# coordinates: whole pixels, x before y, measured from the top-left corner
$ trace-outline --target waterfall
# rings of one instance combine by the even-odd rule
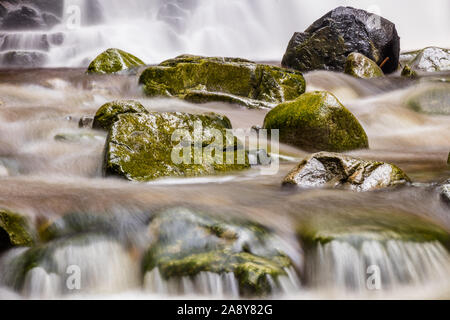
[[[450,5],[447,1],[441,0],[426,4],[418,3],[411,7],[408,15],[399,16],[395,10],[402,10],[399,4],[383,0],[374,6],[371,1],[355,1],[333,0],[322,1],[274,0],[132,0],[125,2],[118,0],[64,0],[63,11],[58,23],[50,29],[36,29],[15,31],[5,30],[0,33],[0,64],[4,67],[84,67],[100,52],[110,47],[117,47],[136,55],[149,64],[158,63],[163,60],[184,53],[226,56],[239,56],[255,60],[269,60],[280,61],[293,32],[302,31],[315,20],[331,9],[339,5],[351,5],[383,15],[396,23],[403,41],[403,49],[407,49],[432,45],[449,46],[448,40],[443,30],[448,30],[449,22],[445,16],[445,7]],[[441,19],[435,17],[436,12],[444,14]],[[29,0],[21,0],[26,5],[30,6]],[[44,14],[42,8],[34,8],[40,13]]]

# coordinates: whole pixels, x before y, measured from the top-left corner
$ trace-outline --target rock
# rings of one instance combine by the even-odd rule
[[[302,71],[308,71],[320,69],[335,71],[343,71],[347,56],[354,51],[362,54],[380,65],[385,59],[390,58],[381,69],[386,73],[391,73],[396,71],[398,67],[399,57],[400,41],[394,24],[386,19],[359,9],[348,7],[339,7],[331,11],[315,22],[302,33],[294,33],[282,61],[282,66]]]
[[[280,142],[296,146],[307,151],[342,151],[355,149],[368,148],[368,139],[364,130],[358,121],[337,99],[334,95],[328,92],[315,91],[303,94],[297,100],[280,104],[266,115],[264,122],[264,129],[279,129]]]
[[[384,74],[380,67],[372,60],[359,53],[354,52],[350,54],[347,58],[345,65],[345,73],[353,76],[359,78],[371,78],[382,77]]]
[[[407,65],[402,69],[401,76],[406,77],[413,78],[417,78],[417,72],[413,70],[412,70],[410,66]]]
[[[143,85],[144,92],[150,96],[162,96],[175,97],[198,103],[217,101],[235,103],[249,107],[272,107],[278,103],[289,100],[293,100],[305,91],[305,82],[302,74],[296,71],[291,71],[277,67],[259,64],[246,60],[235,58],[204,57],[187,55],[183,55],[173,59],[165,61],[158,66],[148,68],[140,76],[139,83]]]
[[[271,281],[275,283],[278,277],[287,275],[284,269],[292,266],[290,259],[275,246],[271,242],[271,232],[262,226],[246,221],[226,221],[221,218],[186,208],[172,208],[157,214],[149,226],[150,233],[154,238],[152,245],[144,256],[143,263],[143,272],[150,272],[157,267],[164,280],[177,279],[181,281],[180,277],[188,277],[192,278],[206,272],[220,275],[229,273],[233,273],[238,282],[239,290],[241,295],[263,295],[271,292],[272,288]]]
[[[3,18],[2,25],[2,29],[7,30],[15,30],[38,29],[42,29],[45,25],[40,15],[37,11],[30,7],[26,6],[23,6],[19,9],[11,11]]]
[[[321,152],[312,155],[305,159],[284,178],[283,185],[295,185],[306,188],[315,187],[322,187],[326,186],[334,188],[344,188],[356,191],[370,191],[383,188],[394,187],[404,185],[410,181],[407,175],[400,169],[394,165],[377,161],[371,161],[359,159],[335,153]]]
[[[61,23],[61,20],[56,17],[55,15],[48,13],[43,13],[42,16],[42,18],[45,23],[48,27],[48,28],[52,28],[57,25]]]
[[[118,100],[116,101],[109,102],[100,107],[96,114],[94,118],[93,127],[95,129],[100,129],[109,130],[113,123],[117,121],[120,114],[135,113],[142,113],[144,114],[149,112],[145,108],[140,102],[132,100]]]
[[[79,128],[92,128],[94,120],[94,118],[89,116],[82,116],[80,119],[78,124]]]
[[[441,71],[446,71],[450,70],[450,49],[446,49],[437,47],[428,47],[421,50],[412,52],[406,53],[402,57],[404,65],[409,65],[411,69],[418,71],[430,72]]]
[[[1,63],[10,67],[20,68],[27,67],[31,67],[35,68],[44,66],[47,61],[48,55],[42,52],[26,51],[10,51],[2,54],[2,59]]]
[[[54,138],[56,141],[70,143],[74,143],[87,142],[95,140],[100,141],[104,141],[104,137],[100,135],[98,135],[91,133],[63,133],[59,134],[56,134]]]
[[[235,138],[226,135],[225,130],[231,128],[229,120],[225,117],[213,114],[197,115],[182,113],[159,113],[153,112],[148,114],[138,113],[132,113],[122,114],[110,129],[107,140],[104,170],[106,176],[115,175],[135,181],[147,181],[162,177],[175,176],[180,177],[210,175],[230,171],[242,170],[249,167],[248,160],[244,150],[240,150]],[[172,141],[172,135],[176,129],[184,129],[186,134],[192,135],[195,125],[203,127],[203,136],[197,140],[191,137],[180,137],[181,142]],[[207,151],[217,147],[222,151],[215,156]],[[215,136],[218,132],[226,138],[222,141],[215,141]],[[227,156],[234,159],[234,164],[228,164],[225,160]],[[201,151],[200,157],[193,158],[197,151]],[[173,155],[178,158],[177,163],[172,159]],[[223,162],[221,165],[217,157]],[[179,158],[187,155],[187,158]]]
[[[447,181],[442,184],[441,185],[439,188],[441,199],[446,203],[450,205],[450,179],[447,180]],[[449,159],[448,163],[450,164],[450,153],[449,155]]]
[[[64,9],[64,1],[58,0],[22,0],[22,2],[24,2],[38,9],[42,12],[47,12],[52,14],[56,16],[57,17],[61,18],[63,17]]]
[[[23,216],[13,212],[6,210],[0,209],[0,251],[9,247],[14,246],[29,246],[33,245],[34,241],[34,237],[28,219]]]
[[[430,87],[420,90],[416,90],[416,92],[408,99],[406,103],[409,108],[417,112],[428,114],[443,115],[450,115],[450,85],[446,84],[438,85],[439,86]]]
[[[90,64],[87,71],[89,73],[99,73],[104,74],[115,73],[126,70],[131,68],[135,68],[146,64],[138,58],[124,51],[117,49],[108,49],[96,57]]]

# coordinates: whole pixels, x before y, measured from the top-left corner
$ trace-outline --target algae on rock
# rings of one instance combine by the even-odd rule
[[[94,59],[90,64],[87,71],[89,73],[93,73],[108,74],[115,73],[126,70],[131,68],[135,68],[146,64],[143,61],[129,53],[115,48],[110,48],[103,52]]]
[[[31,229],[29,221],[26,217],[16,213],[6,210],[0,209],[0,233],[4,233],[0,238],[0,247],[19,246],[30,246],[34,244],[34,235]]]
[[[140,76],[139,83],[143,85],[144,92],[149,96],[159,96],[176,97],[198,103],[217,101],[233,103],[237,103],[250,108],[265,107],[272,107],[278,103],[294,99],[305,92],[305,80],[300,72],[267,65],[259,64],[243,59],[232,58],[207,57],[183,55],[176,58],[165,61],[158,66],[147,68]]]
[[[144,106],[139,102],[134,100],[118,100],[109,102],[101,106],[96,113],[93,122],[93,129],[100,129],[109,130],[113,123],[118,120],[118,116],[121,114],[132,113],[148,113]]]
[[[350,54],[347,58],[345,65],[345,73],[353,76],[359,78],[371,78],[382,77],[384,74],[380,67],[372,60],[366,57],[362,54],[355,52]]]
[[[264,120],[264,129],[279,129],[280,142],[296,146],[307,151],[343,151],[357,149],[368,148],[368,139],[364,130],[354,115],[343,106],[334,95],[328,92],[315,91],[304,94],[294,101],[283,103],[279,105],[268,113]]]

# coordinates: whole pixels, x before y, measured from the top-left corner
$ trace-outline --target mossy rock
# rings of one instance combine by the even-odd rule
[[[409,78],[417,78],[417,72],[413,70],[410,66],[406,65],[402,70],[401,72],[401,76]]]
[[[442,85],[430,87],[423,89],[416,90],[416,92],[407,100],[406,105],[411,109],[417,112],[428,114],[443,115],[450,115],[450,85],[446,84],[442,84]]]
[[[184,113],[161,113],[153,112],[148,114],[122,114],[110,129],[106,144],[104,171],[106,176],[115,175],[134,181],[147,181],[163,177],[186,177],[210,175],[242,170],[249,168],[248,156],[242,146],[232,134],[227,134],[226,129],[231,129],[231,122],[225,117],[214,114],[208,114],[196,115]],[[189,136],[181,137],[179,141],[172,141],[172,134],[178,129],[184,130],[182,134]],[[198,140],[194,136],[196,127],[204,130],[198,132]],[[219,133],[220,135],[220,141],[215,141]],[[177,157],[177,161],[172,160],[173,155]]]
[[[146,109],[140,102],[133,100],[118,100],[109,102],[101,106],[96,113],[93,123],[93,129],[100,129],[109,130],[113,123],[118,120],[118,116],[122,114],[131,113],[149,113]]]
[[[163,62],[158,66],[148,68],[140,76],[139,83],[143,85],[144,92],[149,96],[160,96],[175,97],[198,103],[216,101],[234,103],[253,108],[258,107],[272,107],[281,102],[294,99],[305,92],[305,82],[301,73],[273,66],[259,64],[246,60],[235,58],[224,58],[183,55]]]
[[[35,243],[35,238],[29,221],[26,217],[16,213],[6,210],[0,209],[0,248],[7,248],[13,246],[31,246]]]
[[[356,208],[341,208],[328,213],[322,212],[311,212],[309,217],[299,223],[297,230],[298,236],[307,247],[320,243],[324,244],[334,240],[338,240],[353,243],[360,243],[365,240],[371,240],[383,242],[394,240],[413,242],[429,242],[438,241],[445,247],[450,248],[450,236],[449,232],[433,222],[429,220],[410,213],[391,209],[393,210],[367,208],[363,210]]]
[[[346,60],[344,72],[355,77],[360,78],[371,78],[382,77],[384,74],[380,67],[372,60],[366,57],[362,54],[355,52],[349,55]]]
[[[440,185],[439,190],[441,199],[447,204],[450,205],[450,179],[447,180],[447,181]],[[449,164],[450,162],[450,153],[449,155]]]
[[[145,65],[143,61],[129,53],[115,48],[110,48],[105,51],[96,57],[90,64],[87,71],[89,73],[110,74]]]
[[[368,148],[368,138],[363,128],[354,115],[343,106],[334,95],[328,92],[316,91],[303,94],[295,101],[283,103],[279,105],[268,113],[264,120],[264,129],[279,129],[280,142],[296,146],[307,151],[344,151],[348,150]]]
[[[191,209],[179,207],[166,210],[157,214],[150,224],[149,229],[155,240],[143,259],[143,269],[144,273],[151,271],[155,268],[158,268],[163,278],[167,280],[174,278],[193,277],[202,272],[210,272],[218,274],[233,273],[238,281],[241,294],[256,295],[263,295],[271,292],[272,288],[268,279],[269,275],[275,283],[279,276],[286,276],[285,268],[292,266],[290,259],[276,248],[271,245],[271,232],[263,226],[246,221],[228,220]]]
[[[437,47],[428,47],[421,50],[414,51],[403,53],[401,61],[402,66],[409,66],[411,69],[416,71],[431,72],[447,71],[450,70],[450,49],[441,48]]]
[[[336,188],[346,188],[356,191],[369,191],[379,189],[404,185],[411,181],[401,169],[394,165],[382,162],[364,160],[335,153],[321,152],[312,155],[305,159],[286,176],[283,181],[283,185],[295,185],[306,188],[311,187],[321,187],[326,186]]]

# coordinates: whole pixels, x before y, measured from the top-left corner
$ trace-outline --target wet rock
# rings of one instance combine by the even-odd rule
[[[205,272],[220,274],[233,273],[238,282],[239,290],[241,295],[262,295],[272,292],[271,280],[275,284],[278,277],[287,275],[284,269],[292,266],[290,259],[274,245],[271,232],[263,226],[246,221],[229,221],[222,218],[186,208],[175,208],[159,212],[149,226],[149,231],[154,239],[143,260],[143,272],[150,272],[157,267],[164,280],[177,279],[181,281],[182,277],[193,277]]]
[[[76,143],[93,141],[97,140],[98,141],[104,141],[104,137],[100,135],[98,135],[91,133],[63,133],[59,134],[56,134],[54,138],[56,141],[70,143]]]
[[[443,85],[433,87],[419,90],[410,97],[407,101],[407,106],[413,110],[417,112],[428,114],[443,115],[450,115],[450,85],[443,84]]]
[[[7,65],[10,67],[15,67],[19,68],[26,67],[31,67],[35,68],[44,66],[47,61],[48,57],[45,53],[41,52],[27,51],[10,51],[2,54],[2,64]]]
[[[115,101],[109,102],[100,107],[95,116],[93,122],[93,129],[101,129],[108,130],[112,126],[114,122],[118,120],[118,116],[121,114],[134,113],[142,113],[144,114],[149,112],[145,108],[140,102],[132,100],[119,100]]]
[[[305,82],[301,73],[267,65],[258,64],[244,59],[231,58],[205,57],[186,55],[162,62],[159,66],[147,68],[141,75],[139,83],[143,85],[144,92],[150,96],[164,96],[175,97],[198,103],[217,101],[241,104],[248,107],[272,107],[276,104],[284,101],[294,99],[305,91]]]
[[[368,148],[368,139],[364,130],[358,121],[337,99],[333,94],[326,92],[317,91],[305,93],[294,101],[280,104],[266,115],[264,122],[264,129],[279,129],[280,142],[296,146],[307,151],[340,151],[365,148]]]
[[[305,159],[284,178],[283,185],[295,185],[306,188],[319,187],[345,188],[355,191],[370,191],[379,189],[404,185],[410,181],[407,175],[400,169],[394,165],[377,161],[371,161],[359,159],[335,153],[321,152],[312,155]]]
[[[397,70],[399,59],[400,40],[394,24],[386,19],[359,9],[348,7],[337,7],[315,22],[302,33],[295,33],[291,39],[282,61],[282,66],[303,71],[308,71],[320,69],[335,71],[343,71],[347,56],[354,51],[362,54],[380,65],[385,59],[390,58],[381,69],[386,73],[391,73]]]
[[[2,29],[7,30],[17,30],[36,29],[40,29],[46,26],[45,25],[40,15],[37,11],[30,7],[26,6],[23,6],[19,9],[11,11],[3,18],[2,25]]]
[[[345,65],[345,73],[353,76],[359,78],[374,78],[383,76],[384,74],[380,67],[372,60],[359,53],[351,53],[347,58]]]
[[[450,205],[450,179],[447,180],[447,181],[442,184],[439,188],[440,195],[442,200],[449,205]],[[450,164],[450,153],[449,155],[449,159],[448,163]]]
[[[403,64],[410,66],[410,68],[416,71],[432,72],[439,71],[446,71],[450,70],[450,49],[446,49],[437,47],[428,47],[418,51],[414,51],[403,54],[402,58],[403,60]]]
[[[94,118],[89,116],[82,116],[80,119],[78,124],[79,128],[92,128],[94,120]]]
[[[58,0],[22,0],[22,2],[26,3],[41,11],[42,12],[47,12],[52,14],[56,16],[57,17],[62,18],[63,14],[64,6],[64,1]]]
[[[48,27],[48,28],[52,28],[57,25],[61,23],[61,20],[56,17],[55,15],[47,13],[43,13],[42,16],[42,18],[45,23]]]
[[[115,73],[129,69],[138,67],[146,64],[138,58],[124,51],[117,49],[109,49],[97,56],[90,64],[87,71],[89,73],[99,73],[104,74]]]
[[[224,172],[242,170],[249,167],[247,154],[240,147],[235,138],[225,132],[230,124],[229,120],[225,117],[213,114],[195,115],[184,113],[158,113],[154,112],[149,114],[137,113],[122,114],[110,129],[107,140],[104,170],[106,176],[115,175],[135,181],[147,181],[167,176],[183,177],[219,174]],[[176,129],[182,129],[181,136],[178,141],[172,139],[172,135]],[[233,159],[233,164],[228,164],[227,159]],[[194,133],[195,127],[200,128]],[[194,134],[201,137],[194,138]]]
[[[402,69],[401,76],[405,77],[414,78],[418,77],[417,76],[417,72],[413,70],[412,70],[410,66],[407,65]]]
[[[0,250],[5,249],[12,246],[29,246],[33,245],[34,241],[34,236],[29,222],[27,218],[17,213],[12,212],[7,210],[0,209]]]

